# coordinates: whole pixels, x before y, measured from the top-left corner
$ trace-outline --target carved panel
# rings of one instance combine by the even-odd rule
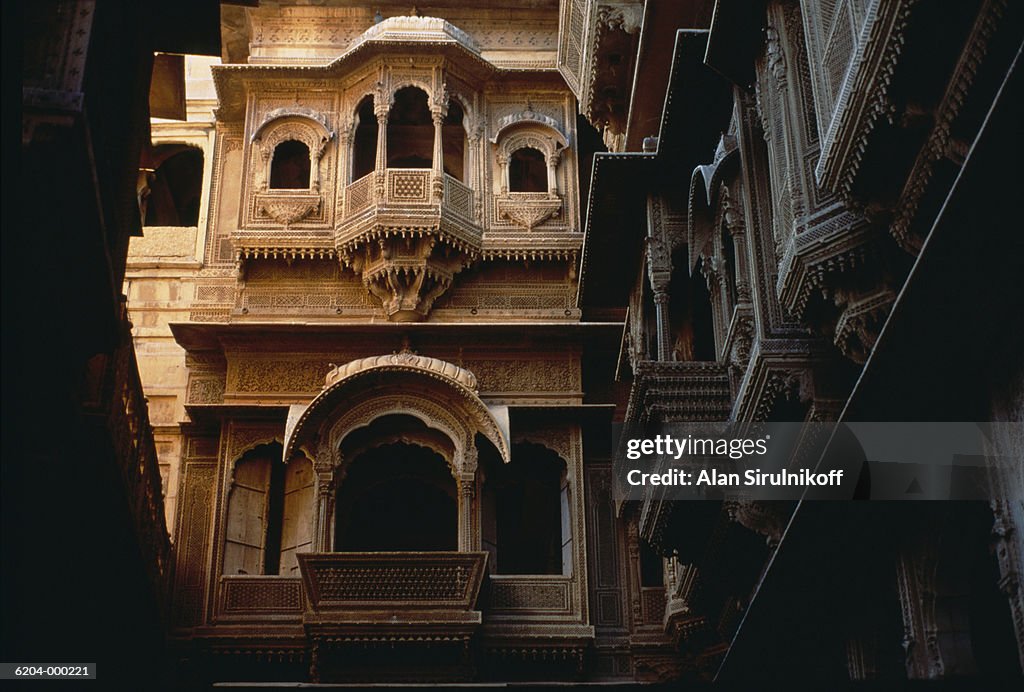
[[[222,578],[221,587],[222,608],[221,612],[225,614],[249,614],[300,613],[304,606],[300,579],[281,577],[253,577],[227,576]]]
[[[578,360],[560,360],[542,359],[534,360],[514,359],[500,360],[467,360],[466,366],[477,375],[481,392],[492,393],[533,392],[579,392],[581,388],[580,366]]]
[[[284,359],[254,358],[232,359],[228,366],[227,381],[227,391],[230,396],[251,395],[261,393],[304,393],[315,392],[321,389],[325,375],[330,368],[330,364],[326,358],[300,358]]]
[[[497,614],[503,611],[521,612],[528,611],[540,611],[562,613],[571,613],[570,582],[569,578],[555,580],[551,579],[520,577],[509,578],[499,577],[492,577],[491,588],[491,611]]]
[[[212,514],[212,499],[216,473],[214,464],[186,463],[183,478],[184,492],[180,495],[179,506],[177,554],[174,623],[177,627],[189,627],[201,624],[203,617],[203,587],[207,568],[210,522]]]

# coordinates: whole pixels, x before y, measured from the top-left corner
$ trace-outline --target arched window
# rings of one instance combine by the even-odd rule
[[[485,483],[483,513],[485,546],[495,556],[494,573],[499,574],[572,574],[572,536],[569,515],[569,491],[565,464],[559,456],[550,450],[535,444],[522,444],[513,446],[511,463],[492,468]]]
[[[465,181],[465,167],[466,133],[464,127],[464,113],[462,107],[455,99],[450,99],[448,111],[443,124],[442,135],[444,158],[443,166],[444,172],[460,181]]]
[[[534,148],[524,147],[513,152],[509,161],[509,192],[548,192],[547,169],[544,154]]]
[[[396,91],[387,124],[387,167],[392,168],[432,168],[434,130],[426,92],[416,87],[405,87]]]
[[[297,456],[287,465],[281,462],[281,444],[274,443],[259,446],[243,455],[235,465],[228,501],[227,524],[223,570],[225,575],[277,575],[296,576],[298,572],[297,552],[309,552],[312,542],[313,471],[310,461],[302,455]]]
[[[374,100],[372,95],[368,95],[361,100],[356,112],[356,125],[354,133],[352,153],[351,183],[374,171],[378,132],[378,124],[374,110]]]
[[[140,191],[140,200],[145,226],[195,226],[198,222],[203,173],[203,155],[200,149],[181,144],[168,144],[155,147],[150,157],[151,165],[155,163],[154,169],[147,177],[146,185]]]
[[[277,145],[274,150],[271,164],[270,189],[308,189],[310,185],[310,150],[305,143],[295,140],[286,140]]]

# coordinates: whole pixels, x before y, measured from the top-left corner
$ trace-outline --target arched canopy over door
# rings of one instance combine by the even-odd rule
[[[297,417],[294,427],[286,432],[284,456],[288,457],[301,447],[313,450],[319,466],[325,463],[322,453],[335,453],[341,440],[352,431],[384,415],[400,413],[415,416],[432,428],[443,431],[453,442],[455,449],[455,465],[457,473],[472,473],[476,465],[474,438],[478,433],[493,444],[503,461],[510,461],[509,443],[499,423],[478,395],[476,378],[470,371],[438,359],[406,352],[360,359],[335,368],[327,375],[324,389]]]

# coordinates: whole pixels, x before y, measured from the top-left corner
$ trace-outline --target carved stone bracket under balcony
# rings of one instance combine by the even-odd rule
[[[340,261],[359,275],[368,291],[380,301],[389,321],[418,321],[426,317],[436,299],[450,288],[454,276],[480,257],[482,232],[474,219],[472,189],[447,174],[441,179],[440,196],[433,191],[433,172],[428,169],[387,169],[380,177],[384,183],[377,190],[375,174],[369,174],[347,186],[344,219],[334,235]]]
[[[519,193],[513,192],[496,199],[496,207],[498,216],[511,222],[529,231],[551,218],[558,218],[562,212],[562,202],[561,198],[544,193]]]
[[[394,233],[365,244],[347,257],[346,261],[362,278],[364,286],[380,301],[389,319],[396,321],[416,321],[425,318],[436,299],[451,287],[454,275],[471,263],[472,257],[449,244],[439,234],[427,233],[404,234]]]
[[[301,221],[319,210],[322,202],[321,195],[317,192],[299,191],[293,192],[278,191],[274,192],[257,194],[256,207],[259,212],[282,224],[287,228],[291,224]]]

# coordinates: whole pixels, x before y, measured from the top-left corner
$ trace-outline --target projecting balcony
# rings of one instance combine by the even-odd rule
[[[412,236],[424,232],[439,232],[471,248],[478,249],[481,241],[481,230],[474,217],[473,190],[447,173],[439,175],[431,169],[389,168],[380,173],[374,172],[364,176],[346,187],[344,199],[344,216],[335,236],[339,250],[370,238],[395,234]]]
[[[453,177],[433,169],[389,168],[368,174],[348,185],[345,191],[343,219],[336,232],[335,243],[339,257],[360,276],[368,290],[380,300],[389,319],[395,321],[417,321],[425,317],[436,298],[449,288],[455,275],[478,257],[482,241],[482,232],[474,217],[473,190]]]

